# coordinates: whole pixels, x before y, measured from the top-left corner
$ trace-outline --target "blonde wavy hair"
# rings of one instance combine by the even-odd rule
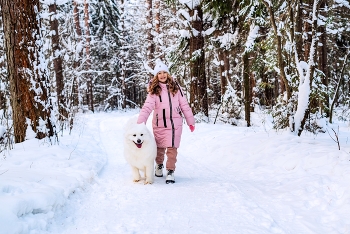
[[[155,94],[159,96],[161,92],[161,88],[159,84],[160,83],[158,79],[158,74],[156,74],[152,79],[149,84],[147,91],[151,94]],[[169,91],[173,94],[173,96],[176,94],[179,89],[178,85],[177,84],[172,77],[168,74],[167,73],[167,78],[166,83],[169,87]]]

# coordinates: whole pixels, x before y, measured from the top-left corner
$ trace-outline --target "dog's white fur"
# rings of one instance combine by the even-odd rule
[[[126,160],[130,165],[132,169],[133,181],[136,182],[140,181],[141,177],[140,175],[140,171],[143,171],[146,179],[144,184],[152,184],[154,175],[154,163],[157,151],[156,143],[154,137],[148,129],[145,124],[137,124],[137,116],[133,116],[127,123],[124,129],[124,155]],[[143,144],[140,148],[137,145],[138,142]]]

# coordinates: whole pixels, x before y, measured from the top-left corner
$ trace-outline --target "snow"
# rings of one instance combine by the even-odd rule
[[[6,128],[4,126],[0,125],[0,138],[5,134],[6,130]]]
[[[187,22],[185,24],[186,27],[188,25],[188,21],[191,21],[191,17],[188,11],[187,11],[183,9],[179,9],[177,13],[178,16],[181,16],[185,18],[185,21],[183,22]]]
[[[260,28],[261,27],[252,24],[250,27],[250,31],[248,36],[247,39],[245,46],[245,52],[251,51],[253,49],[255,42],[256,38],[260,35],[258,33]]]
[[[208,36],[212,34],[216,29],[215,27],[212,27],[210,28],[205,31],[204,31],[203,35],[206,36]]]
[[[350,5],[348,0],[335,0],[336,3],[339,4],[340,7],[344,6],[345,7],[349,9],[350,9]]]
[[[199,0],[179,0],[179,4],[180,3],[187,6],[190,10],[192,10],[196,7],[201,4],[201,1]]]
[[[177,166],[175,173],[176,183],[167,185],[164,178],[155,177],[155,184],[132,183],[131,171],[123,156],[123,129],[126,121],[138,111],[82,114],[77,118],[71,135],[65,134],[60,140],[59,145],[52,145],[44,140],[31,139],[16,145],[14,149],[2,154],[0,161],[0,234],[25,233],[60,233],[64,234],[89,233],[245,233],[350,233],[350,177],[350,128],[348,123],[340,123],[328,126],[330,133],[339,126],[340,151],[328,133],[314,135],[304,131],[300,138],[287,131],[274,131],[268,118],[260,113],[252,113],[253,128],[240,127],[222,124],[198,123],[193,134],[185,125],[179,152]],[[146,124],[150,127],[150,121]]]
[[[183,38],[190,38],[191,36],[189,31],[187,30],[179,30],[180,36]]]
[[[295,54],[297,68],[299,72],[300,81],[298,91],[298,104],[296,112],[294,116],[295,128],[295,133],[298,133],[301,127],[301,123],[304,117],[306,110],[307,110],[311,92],[310,84],[312,84],[312,78],[313,74],[311,74],[311,66],[315,66],[314,58],[316,53],[316,46],[318,42],[318,36],[312,36],[312,42],[311,42],[309,58],[308,63],[304,61],[299,61],[296,51]],[[314,1],[313,8],[313,21],[317,20],[317,13],[318,9],[317,6],[319,1]],[[304,70],[305,72],[307,74],[304,74]]]
[[[48,5],[53,4],[61,5],[65,4],[70,0],[41,0],[40,2]],[[82,3],[82,0],[76,0],[77,3]]]

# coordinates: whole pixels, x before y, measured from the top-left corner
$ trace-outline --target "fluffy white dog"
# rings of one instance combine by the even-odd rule
[[[140,181],[141,177],[139,171],[143,171],[145,178],[145,184],[153,184],[154,168],[154,163],[157,151],[156,143],[154,137],[148,129],[145,124],[137,124],[137,117],[133,116],[127,123],[125,127],[124,138],[124,155],[126,160],[130,165],[132,169],[133,181],[136,182]]]

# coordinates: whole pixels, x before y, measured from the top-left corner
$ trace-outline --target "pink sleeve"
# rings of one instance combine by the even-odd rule
[[[189,126],[191,125],[195,125],[195,122],[193,114],[190,106],[189,105],[185,95],[184,94],[180,87],[179,88],[179,102],[181,110],[183,113],[185,117],[187,125]]]
[[[139,116],[137,122],[138,124],[142,123],[146,123],[149,116],[154,109],[155,107],[155,95],[148,94],[145,102],[139,114]]]

